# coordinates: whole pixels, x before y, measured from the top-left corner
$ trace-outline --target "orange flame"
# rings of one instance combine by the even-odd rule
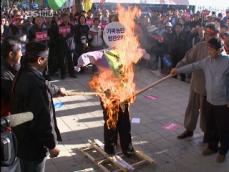
[[[120,52],[120,59],[122,63],[122,67],[120,70],[120,76],[118,77],[114,75],[112,71],[107,69],[102,70],[99,74],[93,77],[89,84],[89,86],[97,92],[101,93],[105,93],[100,96],[102,102],[110,118],[106,121],[109,128],[115,128],[117,123],[118,117],[118,113],[121,105],[125,103],[133,103],[134,99],[135,92],[134,73],[133,65],[136,64],[143,55],[143,51],[140,46],[138,39],[135,33],[135,21],[136,17],[139,17],[140,13],[139,9],[135,7],[129,7],[126,9],[118,4],[118,15],[119,21],[125,28],[125,35],[124,39],[120,41],[116,44],[114,49]]]

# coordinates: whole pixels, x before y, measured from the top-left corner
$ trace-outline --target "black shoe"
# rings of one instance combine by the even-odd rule
[[[130,145],[129,145],[127,150],[123,151],[124,156],[129,157],[133,156],[135,153],[135,151],[131,143]]]
[[[193,135],[193,131],[190,131],[186,130],[180,135],[176,137],[179,139],[184,139],[188,137],[192,137]]]
[[[114,155],[115,155],[115,146],[104,146],[104,150],[107,154],[111,156]]]

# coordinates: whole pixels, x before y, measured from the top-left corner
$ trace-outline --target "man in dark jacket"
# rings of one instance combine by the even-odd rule
[[[48,35],[48,30],[45,24],[44,23],[43,18],[39,16],[37,16],[34,21],[34,25],[30,28],[28,35],[28,39],[31,43],[31,41],[35,41],[40,42],[46,45],[48,45],[49,38]],[[49,70],[47,65],[47,69],[44,71],[44,75],[47,80],[51,80],[50,76],[49,75]]]
[[[187,41],[185,32],[183,30],[183,25],[179,23],[177,24],[176,25],[174,31],[171,37],[171,42],[169,49],[169,54],[171,55],[173,66],[176,66],[177,62],[178,62],[183,58],[185,53],[187,50]]]
[[[46,25],[45,25],[42,17],[38,16],[37,16],[34,21],[34,25],[30,28],[28,35],[28,40],[30,41],[34,41],[41,42],[47,45],[48,43],[49,38],[48,35],[48,31]]]
[[[48,51],[47,47],[43,44],[38,42],[31,42],[26,45],[26,52],[21,69],[19,71],[14,81],[13,86],[12,109],[12,113],[18,113],[27,111],[31,111],[34,115],[34,119],[32,121],[13,128],[14,131],[18,140],[18,157],[20,158],[21,168],[22,172],[44,172],[47,152],[49,151],[51,157],[55,157],[59,155],[59,150],[56,146],[57,144],[57,140],[60,141],[61,139],[59,131],[57,125],[52,97],[53,92],[56,88],[50,89],[50,85],[47,85],[47,81],[43,77],[42,73],[47,66],[48,58]]]
[[[15,76],[20,67],[20,61],[22,54],[21,50],[21,46],[20,42],[16,39],[12,37],[13,38],[7,38],[3,41],[1,49],[2,50],[2,54],[1,73],[1,116],[9,115],[10,113],[10,95],[12,83]]]
[[[59,54],[57,50],[59,49],[58,44],[58,39],[59,35],[58,30],[58,17],[56,14],[52,19],[50,27],[48,30],[48,35],[50,39],[49,40],[49,59],[48,63],[49,73],[51,76],[55,74],[57,72],[58,68],[58,60]]]
[[[70,77],[76,78],[76,75],[74,69],[73,59],[75,48],[74,29],[73,25],[70,24],[70,20],[69,15],[64,13],[62,16],[62,21],[63,21],[59,26],[58,30],[59,34],[59,51],[59,63],[61,71],[61,77],[63,80],[66,76],[66,70],[68,67],[68,70]]]
[[[174,32],[172,34],[170,38],[170,45],[168,47],[168,52],[171,58],[172,62],[172,67],[175,67],[177,64],[184,56],[189,47],[188,48],[187,39],[187,33],[183,31],[183,25],[181,23],[177,23],[175,26]],[[185,74],[181,74],[181,80],[185,81]]]

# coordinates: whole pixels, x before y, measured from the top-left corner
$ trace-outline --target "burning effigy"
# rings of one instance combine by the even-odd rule
[[[108,24],[112,26],[115,25],[114,27],[108,27],[104,29],[105,34],[109,32],[114,33],[109,35],[104,39],[107,44],[109,44],[110,48],[98,51],[90,52],[84,54],[79,58],[78,63],[78,67],[86,66],[90,63],[94,64],[99,68],[99,73],[93,77],[89,84],[90,88],[99,93],[106,93],[104,94],[100,94],[101,101],[102,101],[105,107],[111,109],[111,113],[109,114],[108,127],[114,128],[117,121],[112,113],[116,111],[115,104],[127,101],[131,103],[134,101],[135,90],[134,75],[134,66],[143,56],[145,52],[140,46],[138,39],[135,33],[135,19],[141,15],[140,10],[135,7],[130,7],[127,9],[119,5],[117,9],[118,13],[119,22],[115,22]]]
[[[105,124],[104,125],[104,138],[105,146],[104,150],[109,154],[114,154],[114,147],[117,143],[117,134],[119,133],[120,142],[122,150],[125,155],[133,151],[131,140],[129,110],[129,105],[134,102],[136,89],[134,81],[134,66],[144,54],[145,51],[141,48],[137,37],[135,33],[135,20],[140,14],[140,10],[135,7],[130,7],[127,9],[121,6],[117,6],[119,22],[110,23],[104,30],[105,34],[104,39],[110,48],[98,51],[90,52],[81,55],[78,61],[78,68],[86,65],[90,63],[94,64],[99,68],[99,73],[95,75],[89,83],[90,88],[99,93],[102,108],[103,108]]]
[[[130,104],[134,102],[136,94],[140,93],[136,88],[134,81],[134,65],[146,54],[145,50],[141,48],[137,35],[135,32],[136,27],[135,24],[136,18],[140,17],[141,11],[135,7],[128,7],[127,9],[119,5],[117,6],[119,22],[112,22],[105,27],[103,36],[105,43],[110,47],[99,51],[89,52],[81,55],[78,60],[78,64],[76,70],[80,70],[80,67],[87,66],[88,64],[92,64],[96,65],[99,71],[92,79],[89,83],[91,89],[98,93],[103,111],[105,124],[104,125],[104,150],[109,154],[115,154],[115,145],[117,145],[117,139],[119,134],[121,148],[124,155],[128,156],[134,152],[132,145],[130,129],[130,125],[129,108]]]

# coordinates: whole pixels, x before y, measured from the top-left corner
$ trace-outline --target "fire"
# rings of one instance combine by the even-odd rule
[[[134,64],[136,64],[143,55],[143,51],[140,46],[138,39],[135,33],[135,21],[136,17],[139,17],[140,13],[139,9],[135,7],[130,7],[127,9],[119,5],[117,6],[119,22],[125,27],[125,37],[119,42],[115,45],[113,49],[117,52],[120,59],[122,65],[119,69],[119,74],[118,76],[114,74],[114,71],[107,69],[100,70],[99,74],[93,77],[89,84],[89,86],[97,92],[102,93],[100,97],[103,104],[107,111],[109,118],[106,124],[111,128],[115,128],[118,119],[118,113],[120,105],[125,102],[132,103],[134,102],[136,89],[134,81]]]

